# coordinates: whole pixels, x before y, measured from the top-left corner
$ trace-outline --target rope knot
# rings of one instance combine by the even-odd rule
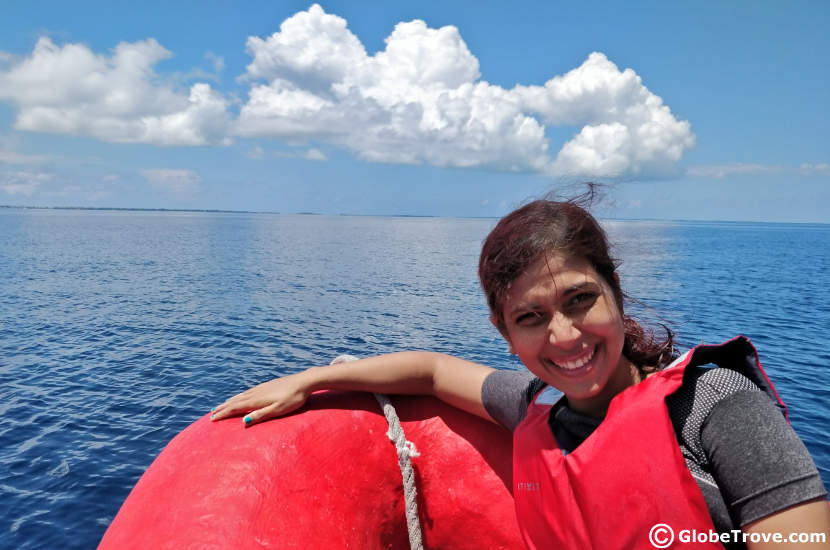
[[[396,448],[399,457],[407,457],[411,458],[420,456],[420,454],[416,448],[413,442],[406,440],[401,448]]]

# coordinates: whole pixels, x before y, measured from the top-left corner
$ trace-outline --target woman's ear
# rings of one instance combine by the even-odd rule
[[[514,349],[511,341],[509,337],[506,332],[499,323],[495,315],[491,315],[489,319],[492,325],[498,330],[509,346],[509,353],[512,355],[517,355]]]

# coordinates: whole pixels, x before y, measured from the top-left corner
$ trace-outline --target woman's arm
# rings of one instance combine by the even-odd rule
[[[742,531],[749,535],[756,534],[760,542],[747,541],[747,550],[766,550],[787,548],[802,549],[825,549],[830,548],[830,507],[825,499],[822,499],[800,504],[771,515],[745,526]],[[824,541],[818,540],[803,542],[799,540],[799,536],[824,533]],[[776,542],[772,540],[764,541],[764,538],[770,538],[780,533],[783,542]]]
[[[303,405],[311,393],[318,390],[345,390],[400,394],[432,395],[456,407],[495,422],[486,411],[482,402],[481,391],[484,380],[494,369],[448,355],[429,352],[401,352],[322,367],[313,367],[305,371],[266,382],[234,396],[214,409],[211,419],[217,420],[248,413],[245,417],[246,426],[292,412]]]
[[[733,517],[739,522],[745,535],[757,534],[756,541],[747,538],[747,547],[753,550],[776,548],[830,548],[830,540],[817,545],[798,543],[789,544],[788,537],[792,534],[805,533],[825,533],[825,537],[830,539],[830,512],[820,476],[806,448],[781,413],[761,391],[741,391],[724,398],[714,406],[703,426],[701,440],[710,462],[715,480]],[[787,543],[776,543],[771,538],[779,532]]]

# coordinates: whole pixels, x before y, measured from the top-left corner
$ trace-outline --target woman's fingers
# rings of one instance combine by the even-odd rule
[[[276,400],[267,406],[251,411],[242,419],[246,427],[278,417],[286,415],[298,409],[305,403],[306,399],[300,394],[295,393],[283,396],[283,398]]]
[[[246,402],[247,402],[250,390],[246,390],[230,398],[224,402],[211,409],[211,420],[218,420],[248,411],[243,409]]]
[[[236,416],[249,412],[255,408],[252,404],[247,402],[247,400],[231,400],[216,407],[212,410],[210,419],[214,421],[221,420],[229,417]]]
[[[211,413],[211,420],[215,421],[237,416],[244,415],[243,421],[246,426],[272,418],[290,413],[304,404],[308,394],[296,376],[290,376],[269,381],[238,394],[213,409]]]
[[[275,379],[262,383],[236,395],[214,408],[211,412],[211,420],[216,421],[236,416],[244,415],[242,420],[246,426],[292,412],[304,404],[310,392],[306,378],[300,374],[296,374]]]
[[[263,402],[263,391],[265,384],[261,384],[233,396],[223,403],[215,407],[211,411],[211,420],[221,420],[229,417],[238,416],[264,406],[270,403],[270,401]]]

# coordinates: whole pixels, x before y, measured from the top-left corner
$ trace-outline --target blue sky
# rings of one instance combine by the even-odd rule
[[[703,2],[685,5],[663,2],[524,2],[515,7],[504,2],[249,2],[140,2],[8,3],[0,9],[0,205],[218,209],[394,215],[497,216],[544,192],[576,193],[587,179],[609,184],[599,215],[623,218],[830,222],[830,2]]]

